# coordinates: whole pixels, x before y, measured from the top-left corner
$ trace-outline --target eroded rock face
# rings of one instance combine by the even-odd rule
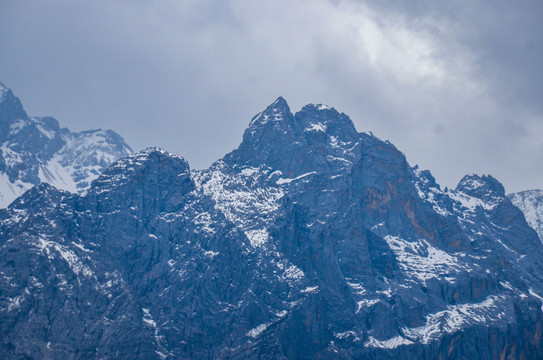
[[[91,181],[97,178],[100,173],[116,160],[129,154],[133,151],[118,134],[110,130],[91,130],[74,133],[65,128],[60,128],[58,121],[51,117],[29,117],[24,110],[20,100],[14,95],[12,91],[0,83],[0,208],[6,207],[16,198],[33,186],[45,182],[53,185],[58,188],[72,192],[82,192],[88,188]]]
[[[120,160],[107,169],[83,195],[68,194],[45,184],[31,189],[0,214],[0,354],[6,358],[228,358],[371,358],[542,358],[543,246],[521,212],[505,195],[502,184],[490,176],[467,175],[455,190],[442,190],[428,171],[410,167],[401,151],[369,134],[356,132],[350,118],[325,105],[309,105],[293,115],[284,99],[280,98],[252,120],[239,147],[204,171],[191,170],[185,160],[155,147]]]

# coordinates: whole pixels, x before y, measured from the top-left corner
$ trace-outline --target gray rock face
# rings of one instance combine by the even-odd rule
[[[538,234],[543,243],[543,190],[528,190],[508,195],[514,205],[518,207],[523,212],[528,223]]]
[[[19,100],[10,90],[0,83],[0,207],[5,207],[17,197],[33,186],[43,182],[49,183],[60,189],[76,192],[80,192],[86,189],[95,178],[114,161],[133,152],[118,134],[109,130],[93,130],[74,133],[65,128],[60,128],[57,120],[51,117],[28,117]]]
[[[430,173],[409,165],[400,150],[370,134],[356,132],[350,118],[325,105],[308,105],[294,115],[281,97],[252,120],[239,147],[204,171],[191,170],[185,160],[155,147],[127,157],[110,166],[83,195],[67,193],[45,184],[32,188],[0,213],[0,355],[4,358],[130,358],[329,359],[543,358],[543,262],[543,245],[518,208],[505,196],[503,186],[491,176],[467,175],[454,190],[442,190]]]

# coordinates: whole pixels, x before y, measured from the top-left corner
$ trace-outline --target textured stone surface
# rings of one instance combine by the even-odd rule
[[[83,195],[65,193],[45,184],[32,188],[0,214],[0,355],[4,358],[195,358],[331,359],[542,358],[543,247],[535,231],[527,223],[521,211],[505,196],[502,184],[490,176],[467,175],[454,190],[442,190],[429,172],[411,166],[394,146],[367,133],[358,133],[348,117],[325,105],[309,105],[293,115],[282,97],[252,120],[239,147],[204,171],[191,170],[184,159],[153,147],[112,164]]]

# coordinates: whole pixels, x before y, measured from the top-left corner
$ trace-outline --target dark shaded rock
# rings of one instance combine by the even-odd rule
[[[309,105],[293,115],[284,99],[280,98],[252,120],[239,148],[203,171],[191,170],[184,159],[154,147],[115,162],[81,195],[66,193],[46,184],[32,188],[0,213],[0,355],[4,358],[122,358],[329,359],[542,358],[543,246],[521,213],[506,196],[502,185],[490,176],[467,175],[455,190],[441,189],[429,172],[410,167],[404,155],[389,143],[365,133],[357,133],[348,117],[325,105]]]

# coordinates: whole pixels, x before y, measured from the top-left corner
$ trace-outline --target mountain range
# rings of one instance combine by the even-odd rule
[[[131,149],[118,134],[110,130],[92,130],[73,133],[65,128],[60,128],[58,121],[51,117],[29,117],[25,111],[19,99],[14,95],[12,91],[0,82],[0,207],[5,207],[28,189],[42,182],[46,182],[58,188],[73,192],[80,192],[85,190],[98,175],[114,161],[131,153]]]
[[[522,211],[538,210],[536,194],[506,195],[503,185],[491,175],[467,174],[454,189],[441,189],[429,171],[412,167],[395,145],[364,132],[358,132],[349,117],[326,105],[310,104],[293,114],[284,98],[279,98],[251,120],[239,147],[204,170],[191,169],[186,160],[157,147],[123,157],[104,169],[90,185],[82,181],[83,193],[69,192],[45,182],[31,188],[0,212],[0,355],[7,359],[43,358],[224,359],[313,359],[317,358],[414,359],[539,359],[543,358],[543,245],[533,226],[538,217],[527,217]]]

